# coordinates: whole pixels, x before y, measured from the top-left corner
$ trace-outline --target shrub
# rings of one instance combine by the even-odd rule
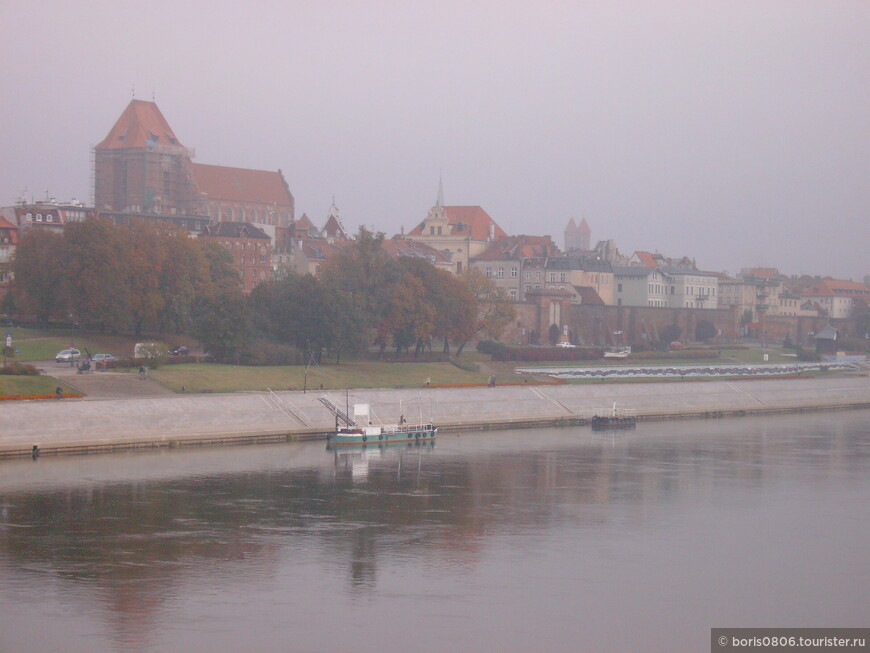
[[[814,351],[805,349],[799,349],[797,355],[797,360],[801,361],[812,362],[818,361],[821,359]]]
[[[537,362],[560,361],[575,361],[598,360],[603,358],[604,350],[596,347],[590,348],[577,348],[571,349],[536,347],[508,347],[503,345],[504,349],[492,355],[493,361],[514,361]]]
[[[21,376],[39,376],[39,370],[31,364],[18,362],[12,362],[0,367],[0,374],[4,375]]]

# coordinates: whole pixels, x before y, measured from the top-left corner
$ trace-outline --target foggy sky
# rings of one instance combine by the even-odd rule
[[[587,218],[594,240],[613,238],[623,253],[646,250],[696,258],[699,267],[719,272],[764,264],[788,273],[815,273],[858,279],[870,273],[870,8],[867,1],[750,1],[452,2],[322,1],[237,3],[224,0],[150,3],[2,0],[0,14],[0,205],[11,205],[19,196],[91,199],[90,149],[104,138],[132,97],[155,100],[182,144],[196,149],[196,162],[283,171],[301,213],[322,226],[334,196],[349,231],[364,224],[391,235],[420,223],[434,203],[442,174],[446,204],[482,206],[509,233],[550,234],[561,248],[567,220]]]

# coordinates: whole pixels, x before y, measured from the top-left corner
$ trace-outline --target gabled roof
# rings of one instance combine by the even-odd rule
[[[751,277],[763,279],[768,279],[780,276],[778,269],[774,268],[759,267],[757,268],[752,268],[742,271],[743,277]]]
[[[181,146],[168,123],[154,102],[133,99],[116,122],[105,139],[94,148],[100,150],[153,147],[158,145]]]
[[[836,340],[838,336],[838,330],[829,324],[827,324],[824,328],[815,335],[815,339],[820,340]]]
[[[518,260],[524,258],[543,258],[558,255],[558,249],[548,236],[538,236],[519,235],[515,236],[509,236],[492,244],[473,259],[476,260]]]
[[[337,216],[331,214],[328,218],[322,231],[326,236],[335,237],[346,238],[347,236]]]
[[[332,244],[324,238],[317,238],[315,239],[308,239],[299,241],[299,248],[302,253],[309,261],[314,260],[327,261],[345,253],[345,247],[349,245],[350,241],[341,240],[337,240]]]
[[[313,229],[314,225],[309,218],[305,212],[303,215],[295,221],[297,227],[303,227],[307,229]]]
[[[581,304],[586,305],[604,305],[605,303],[598,293],[596,292],[594,288],[586,286],[575,286],[574,287],[581,300]]]
[[[285,206],[293,206],[293,198],[281,171],[269,171],[194,163],[192,166],[194,179],[199,191],[203,193],[211,200],[219,200],[243,202],[252,202]]]
[[[658,271],[665,276],[668,277],[670,276],[660,268],[656,267],[638,266],[613,266],[612,269],[615,277],[646,277]]]
[[[0,229],[9,229],[9,236],[12,244],[17,244],[18,240],[18,227],[8,221],[4,217],[0,216]]]
[[[562,257],[554,257],[547,260],[546,269],[563,270],[576,270],[600,272],[613,272],[613,268],[610,262],[598,259],[586,257],[566,256]]]
[[[244,222],[221,222],[206,226],[201,233],[202,236],[242,238],[251,238],[271,240],[270,236],[266,234],[263,230],[250,223]]]
[[[442,206],[443,211],[451,228],[451,236],[469,236],[474,240],[485,241],[489,239],[490,233],[490,224],[494,225],[494,240],[498,240],[507,236],[506,232],[494,221],[481,206]],[[409,236],[428,235],[423,233],[424,223],[421,223],[408,233]]]
[[[405,239],[397,235],[391,239],[382,241],[382,248],[390,255],[394,257],[407,256],[425,258],[434,264],[450,264],[452,256],[447,255],[450,253],[438,250],[424,243]]]
[[[830,279],[825,279],[803,292],[802,296],[846,296],[870,294],[870,289],[865,284],[849,281]]]
[[[641,265],[645,267],[655,267],[658,265],[658,261],[655,255],[649,252],[643,251],[636,251],[634,256],[639,260]],[[659,254],[659,259],[661,258]]]

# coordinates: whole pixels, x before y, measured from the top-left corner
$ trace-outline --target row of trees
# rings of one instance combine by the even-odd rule
[[[371,345],[377,346],[381,355],[390,344],[398,355],[413,348],[415,356],[432,347],[433,341],[441,341],[444,354],[449,355],[452,342],[458,357],[469,340],[481,334],[496,338],[516,316],[514,304],[488,279],[474,271],[464,280],[437,268],[426,259],[411,257],[393,258],[382,248],[384,234],[373,234],[362,228],[345,256],[336,258],[323,267],[320,277],[291,274],[256,287],[249,297],[251,326],[255,335],[273,342],[288,342],[319,357],[325,349],[332,352],[338,361],[343,353],[366,351]]]
[[[193,328],[197,311],[203,302],[238,292],[238,274],[234,271],[229,253],[218,245],[189,237],[187,231],[166,225],[140,222],[127,226],[117,226],[106,220],[92,219],[68,224],[62,233],[33,229],[25,231],[16,249],[13,265],[14,281],[4,306],[5,312],[34,317],[41,325],[56,320],[73,321],[87,328],[140,335],[144,332],[185,333]]]
[[[61,234],[34,229],[24,233],[13,260],[14,284],[4,307],[6,312],[32,316],[44,325],[56,319],[73,320],[86,328],[128,333],[187,333],[198,339],[209,353],[219,360],[269,359],[255,352],[269,351],[272,345],[320,356],[327,350],[339,360],[346,353],[366,351],[375,344],[382,354],[392,344],[398,355],[412,347],[416,356],[438,339],[447,355],[453,343],[458,357],[469,340],[479,336],[496,337],[516,315],[512,302],[486,278],[473,271],[462,280],[420,258],[391,258],[382,247],[383,235],[361,230],[346,255],[325,265],[320,277],[287,273],[257,286],[249,296],[244,296],[228,252],[210,240],[190,238],[188,232],[164,225],[143,222],[121,227],[99,219],[69,224]]]

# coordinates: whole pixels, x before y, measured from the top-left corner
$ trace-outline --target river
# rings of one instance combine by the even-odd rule
[[[787,416],[639,424],[633,431],[597,432],[580,428],[441,434],[436,446],[335,453],[316,443],[183,450],[0,462],[0,651],[101,651],[451,651],[706,651],[712,627],[870,626],[870,411],[850,411]]]

